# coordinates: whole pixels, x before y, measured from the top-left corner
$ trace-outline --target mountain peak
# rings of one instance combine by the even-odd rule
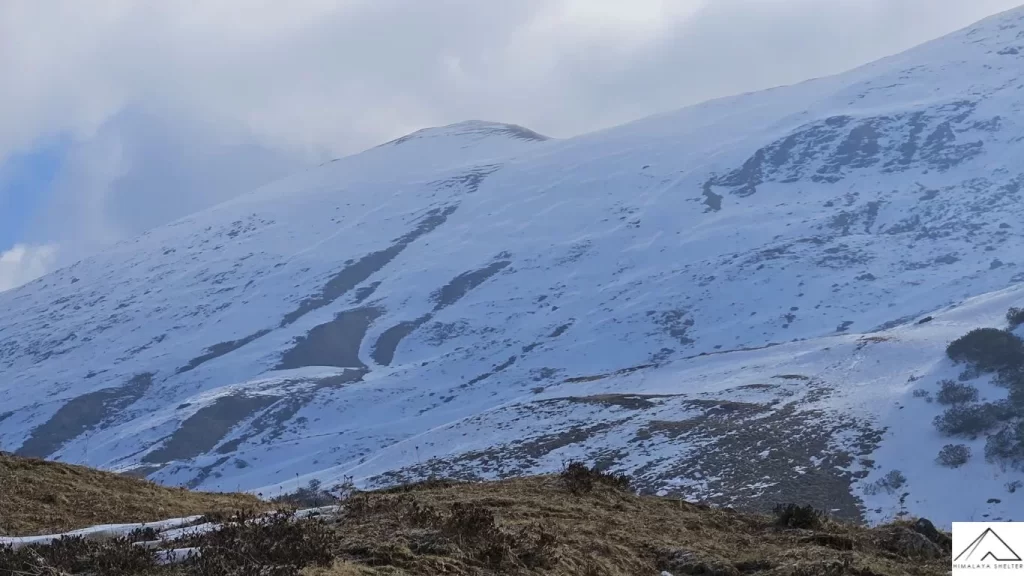
[[[387,142],[382,146],[396,146],[413,140],[424,139],[464,137],[474,141],[497,136],[520,140],[535,141],[546,141],[550,138],[527,128],[514,124],[477,120],[469,120],[437,127],[425,128]]]

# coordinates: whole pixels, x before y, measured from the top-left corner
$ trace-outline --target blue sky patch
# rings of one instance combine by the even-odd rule
[[[71,144],[69,139],[61,138],[46,141],[32,151],[12,153],[0,166],[0,251],[4,251],[25,238],[30,223],[47,197],[60,170]]]

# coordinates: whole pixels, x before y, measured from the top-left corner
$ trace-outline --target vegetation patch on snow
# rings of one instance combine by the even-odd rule
[[[988,373],[994,373],[994,383],[1007,390],[1006,398],[980,402],[978,388],[965,382],[942,381],[935,399],[949,406],[944,413],[934,419],[934,424],[941,434],[952,437],[977,438],[983,435],[986,439],[984,454],[987,460],[1019,468],[1024,464],[1024,340],[1013,332],[1024,316],[1020,308],[1013,307],[1005,314],[1011,329],[985,328],[975,329],[950,343],[946,351],[950,359],[966,367],[960,379],[970,380]],[[947,445],[937,457],[943,465],[957,467],[967,462],[971,452],[964,446]]]

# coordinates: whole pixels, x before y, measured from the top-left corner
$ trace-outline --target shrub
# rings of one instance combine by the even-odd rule
[[[596,484],[601,484],[625,491],[631,490],[631,480],[628,475],[605,472],[600,471],[596,466],[589,468],[581,462],[571,461],[565,467],[560,475],[563,482],[568,490],[575,495],[585,494],[591,492]]]
[[[777,525],[788,528],[809,529],[818,529],[822,526],[824,519],[824,513],[820,512],[810,505],[800,506],[791,503],[785,505],[781,504],[777,504],[773,510],[776,520]]]
[[[901,471],[893,469],[876,482],[878,486],[891,492],[897,490],[905,485],[907,480],[904,474]]]
[[[296,492],[273,498],[272,502],[300,508],[310,508],[326,506],[337,503],[340,499],[339,496],[323,488],[320,480],[312,479],[305,487],[299,488]],[[343,485],[339,485],[336,489],[341,489]]]
[[[452,505],[450,514],[438,523],[442,532],[451,537],[459,538],[469,543],[483,543],[496,540],[500,532],[494,513],[490,510],[478,504],[466,504],[457,502]]]
[[[904,474],[901,471],[893,469],[877,480],[865,486],[865,493],[872,495],[878,494],[882,492],[886,492],[892,494],[905,485],[907,480]]]
[[[454,541],[459,542],[462,549],[492,568],[508,568],[512,566],[524,566],[528,568],[539,568],[550,567],[554,561],[554,554],[557,538],[553,533],[537,525],[528,525],[516,530],[508,530],[499,526],[492,511],[477,503],[467,504],[457,502],[452,504],[449,514],[437,518],[434,522],[442,534]]]
[[[1015,464],[1024,462],[1024,422],[1018,422],[1013,425],[1007,425],[997,433],[989,436],[986,443],[985,452],[986,459],[993,461],[1005,461]]]
[[[225,524],[218,530],[198,536],[193,544],[199,547],[201,553],[186,560],[183,566],[191,574],[264,574],[271,575],[298,574],[301,569],[308,566],[328,566],[333,560],[332,548],[335,535],[328,524],[318,519],[293,520],[291,513],[282,511],[266,517],[239,517],[237,522]]]
[[[957,468],[967,463],[971,455],[971,451],[968,446],[961,444],[947,444],[938,452],[937,460],[940,465],[951,468]]]
[[[1016,307],[1012,307],[1007,311],[1006,318],[1010,330],[1014,330],[1021,325],[1024,324],[1024,309]]]
[[[385,500],[378,497],[385,493],[379,492],[376,496],[364,493],[358,494],[347,502],[344,513],[347,519],[362,520],[384,517],[427,533],[430,548],[443,550],[465,558],[470,558],[494,569],[503,569],[494,573],[509,574],[512,567],[533,569],[550,567],[556,560],[557,538],[547,527],[534,523],[512,527],[501,526],[492,510],[481,503],[454,502],[447,508],[423,504],[405,493],[393,492]]]
[[[939,432],[947,436],[957,436],[973,438],[995,427],[1004,416],[1005,410],[996,404],[986,403],[987,404],[973,405],[958,404],[952,406],[933,420],[933,424]]]
[[[913,390],[912,394],[914,398],[923,398],[930,399],[930,391],[920,388],[917,389]]]
[[[1024,381],[1011,386],[1006,402],[1009,407],[1015,414],[1024,416]]]
[[[1016,389],[1024,390],[1024,366],[1013,369],[1005,369],[999,372],[994,382],[999,385],[1008,388],[1012,391]]]
[[[991,328],[982,328],[973,330],[949,344],[947,348],[947,356],[955,362],[963,362],[971,364],[980,370],[989,372],[1024,366],[1024,341],[1009,331]]]
[[[973,380],[981,376],[983,371],[982,371],[973,365],[967,365],[958,375],[958,380],[962,382]]]
[[[940,381],[940,389],[935,399],[941,404],[946,405],[964,404],[977,401],[979,394],[978,389],[974,386],[969,384],[959,383],[949,379]]]
[[[32,545],[16,549],[0,546],[0,574],[52,575],[90,573],[118,576],[145,573],[155,568],[155,558],[148,549],[134,545],[127,537],[100,541],[66,536],[44,545]]]

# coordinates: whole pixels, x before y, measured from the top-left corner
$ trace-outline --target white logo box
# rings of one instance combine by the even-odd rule
[[[1024,575],[1024,522],[953,522],[952,538],[953,542],[952,561],[952,576],[986,576],[996,574],[1019,573]]]

